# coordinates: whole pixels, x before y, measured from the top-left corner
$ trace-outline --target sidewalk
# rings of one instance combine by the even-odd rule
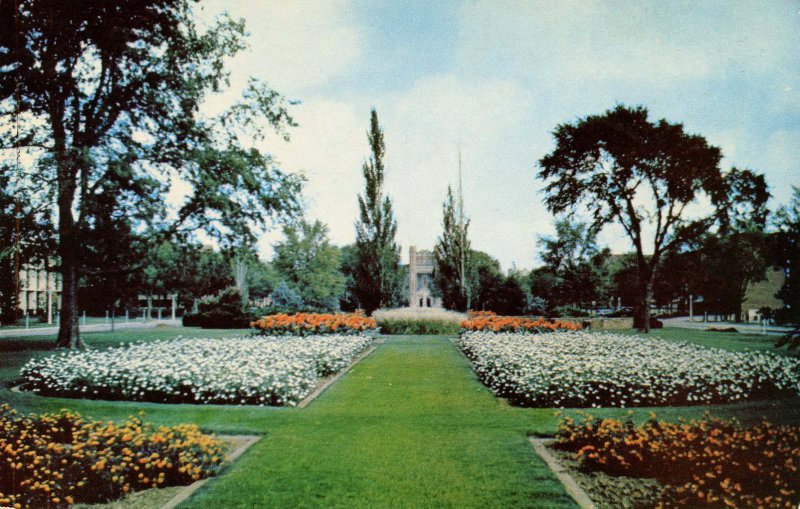
[[[58,333],[58,329],[55,325],[51,327],[33,327],[29,329],[21,328],[0,329],[0,338],[7,337],[16,337],[37,336],[54,335]],[[139,321],[130,321],[126,322],[117,320],[114,325],[114,330],[131,329],[145,329],[155,327],[159,325],[166,326],[181,326],[182,323],[180,319],[173,320],[169,319],[153,320],[145,322]],[[88,324],[84,326],[79,326],[80,332],[94,332],[111,331],[111,324],[100,323],[102,324]]]
[[[785,327],[773,325],[768,325],[765,330],[761,324],[749,323],[739,323],[723,321],[713,321],[703,322],[701,317],[695,317],[694,321],[690,322],[688,317],[678,317],[674,318],[661,319],[665,326],[691,329],[704,330],[710,328],[736,328],[740,333],[777,335],[784,334],[792,330],[790,327]]]

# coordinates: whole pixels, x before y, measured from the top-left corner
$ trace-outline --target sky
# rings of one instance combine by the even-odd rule
[[[289,143],[272,136],[260,148],[273,155],[283,170],[306,176],[306,217],[327,223],[333,243],[342,245],[354,242],[358,194],[363,190],[362,164],[369,155],[366,132],[371,108],[376,108],[386,143],[386,192],[393,202],[404,261],[410,245],[431,249],[441,231],[442,206],[448,185],[457,183],[459,150],[462,155],[464,200],[472,246],[499,259],[504,269],[538,266],[537,238],[553,233],[553,216],[544,207],[537,162],[554,147],[551,133],[558,124],[604,112],[618,104],[647,106],[652,118],[682,123],[688,132],[702,135],[723,151],[722,168],[745,167],[765,174],[773,194],[772,207],[788,202],[792,184],[800,186],[800,0],[659,2],[593,1],[327,1],[201,0],[197,13],[207,22],[226,10],[233,18],[243,18],[250,33],[248,49],[230,61],[232,90],[209,100],[208,111],[218,110],[238,94],[249,76],[264,80],[289,99],[300,101],[290,111],[299,125],[291,130]],[[630,251],[630,243],[618,227],[608,227],[599,238],[615,252]],[[265,234],[258,245],[267,258],[278,233]]]

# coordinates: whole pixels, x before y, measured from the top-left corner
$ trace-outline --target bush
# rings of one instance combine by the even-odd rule
[[[550,313],[547,314],[547,316],[552,318],[571,317],[580,318],[584,317],[588,317],[591,315],[589,312],[577,307],[571,306],[560,306],[552,309]]]
[[[206,328],[229,329],[248,328],[253,316],[243,311],[243,300],[241,294],[237,288],[231,287],[222,291],[215,296],[202,299],[198,305],[198,313],[184,315],[182,322],[184,326],[192,326]]]
[[[305,307],[303,300],[299,293],[289,287],[286,282],[281,282],[270,295],[270,298],[274,307],[285,310],[288,313],[303,311]]]
[[[742,427],[738,422],[709,418],[676,423],[659,422],[653,414],[649,422],[637,427],[630,420],[624,423],[613,419],[596,419],[588,415],[581,423],[567,417],[561,424],[556,441],[557,448],[575,452],[582,468],[592,471],[600,470],[609,474],[656,479],[665,485],[658,507],[755,507],[774,508],[795,507],[800,493],[800,477],[796,473],[800,455],[800,426],[774,426],[766,422],[751,428]]]
[[[14,507],[63,509],[74,503],[97,503],[116,499],[131,491],[160,487],[189,484],[218,472],[223,461],[225,452],[223,444],[211,436],[200,433],[196,425],[181,425],[157,428],[131,416],[126,422],[117,423],[86,420],[76,413],[63,410],[57,414],[22,416],[4,404],[0,409],[0,505]]]
[[[377,324],[382,334],[425,335],[457,335],[460,331],[460,324],[451,320],[438,319],[398,319],[387,318],[377,320]]]

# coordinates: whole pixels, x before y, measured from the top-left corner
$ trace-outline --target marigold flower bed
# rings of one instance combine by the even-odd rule
[[[800,426],[775,426],[766,422],[751,428],[743,427],[736,422],[709,418],[687,422],[669,423],[657,421],[654,416],[642,426],[611,419],[596,419],[588,416],[578,422],[568,417],[562,421],[554,447],[575,453],[582,469],[605,472],[612,475],[656,479],[664,485],[657,508],[690,507],[733,507],[795,508],[800,500]]]
[[[768,353],[734,352],[688,344],[672,343],[656,338],[581,332],[555,332],[547,334],[521,334],[478,332],[469,332],[462,335],[460,345],[482,381],[499,396],[508,398],[514,405],[541,407],[598,407],[675,406],[722,403],[775,398],[800,394],[800,360]]]
[[[328,314],[298,313],[296,314],[278,314],[267,316],[250,324],[259,334],[282,336],[280,335],[300,336],[329,334],[360,334],[377,329],[376,321],[359,313],[349,314]]]
[[[217,473],[224,461],[225,445],[212,436],[201,433],[195,425],[180,425],[169,427],[155,427],[133,417],[121,423],[84,420],[79,414],[63,410],[57,414],[21,416],[4,404],[0,409],[0,505],[18,508],[65,508],[74,503],[95,503],[113,500],[131,491],[187,484]]]
[[[581,324],[565,321],[551,321],[544,318],[534,318],[511,316],[499,316],[492,312],[472,312],[469,319],[461,322],[461,327],[466,331],[509,332],[542,333],[546,332],[579,330],[583,327]]]
[[[372,338],[364,335],[325,335],[302,337],[246,337],[219,339],[190,338],[134,344],[103,350],[68,351],[31,361],[22,368],[23,389],[50,396],[177,403],[203,403],[293,406],[310,393],[322,378],[346,368],[358,354],[370,345]]]

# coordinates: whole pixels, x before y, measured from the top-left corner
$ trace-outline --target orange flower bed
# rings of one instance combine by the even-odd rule
[[[470,319],[462,321],[461,326],[465,331],[514,332],[539,333],[558,331],[569,331],[582,329],[582,324],[565,321],[551,321],[544,318],[532,318],[512,316],[500,316],[492,312],[482,311],[478,312],[470,312]]]
[[[259,320],[251,322],[250,326],[256,329],[258,333],[266,335],[286,335],[301,336],[323,334],[356,334],[376,329],[377,325],[375,320],[365,316],[361,313],[345,314],[328,314],[299,313],[295,314],[278,314],[267,316]]]
[[[656,479],[666,486],[657,507],[664,509],[678,507],[739,507],[796,508],[800,497],[800,426],[775,426],[766,422],[754,427],[743,427],[737,422],[710,418],[672,423],[656,421],[654,414],[649,421],[638,427],[629,421],[624,423],[613,419],[595,419],[589,416],[579,423],[568,417],[562,421],[557,437],[556,447],[574,452],[584,468],[601,471],[614,475]]]
[[[216,473],[224,460],[224,445],[212,436],[200,433],[196,425],[183,425],[156,428],[133,417],[123,423],[84,420],[79,414],[63,410],[57,414],[21,416],[4,404],[0,409],[0,505],[19,509],[32,508],[62,509],[74,503],[96,503],[115,499],[131,491],[177,485],[186,485]]]

